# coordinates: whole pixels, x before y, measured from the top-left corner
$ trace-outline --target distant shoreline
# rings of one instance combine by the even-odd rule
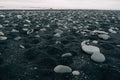
[[[6,10],[15,11],[13,10],[22,11],[20,10],[31,11],[29,10],[36,11],[37,10],[38,12],[38,10],[42,11],[47,10],[53,11],[56,10],[54,11],[58,10],[62,11],[67,10],[74,10],[72,11],[76,10],[74,11],[79,10],[84,10],[97,11],[120,11],[120,10],[107,9],[51,9],[53,8],[44,9],[32,8],[20,8],[16,9],[12,8],[14,9],[4,8],[2,9],[1,7],[0,12],[2,10]]]

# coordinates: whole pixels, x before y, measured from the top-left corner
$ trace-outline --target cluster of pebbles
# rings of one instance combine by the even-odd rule
[[[116,65],[114,61],[111,60],[115,60],[110,52],[115,46],[119,52],[120,50],[120,41],[119,37],[120,31],[117,25],[112,25],[118,22],[116,22],[111,25],[106,25],[106,23],[109,24],[115,19],[114,15],[111,15],[107,16],[106,13],[99,11],[101,12],[93,11],[24,11],[18,12],[20,11],[16,11],[10,12],[12,11],[5,12],[0,11],[0,67],[0,80],[40,80],[38,79],[45,80],[104,80],[104,76],[102,75],[106,75],[106,80],[114,80],[110,77],[115,77],[115,80],[119,80],[120,79],[118,75],[120,74],[120,70],[119,65],[120,60],[118,58],[118,62]],[[117,52],[115,56],[119,57],[119,53],[118,54]],[[110,65],[114,62],[115,66]],[[116,72],[114,76],[112,72]],[[117,37],[115,38],[112,37],[116,35]],[[90,54],[88,55],[84,54],[85,53]],[[101,20],[105,20],[106,21],[101,21]],[[111,26],[115,26],[116,27],[111,27]],[[99,16],[98,18],[95,16]],[[7,44],[3,44],[3,42],[5,43]],[[89,56],[90,55],[91,55],[90,59]],[[113,69],[117,69],[117,71],[115,70]],[[105,74],[108,73],[109,75]],[[117,20],[120,21],[120,19]]]

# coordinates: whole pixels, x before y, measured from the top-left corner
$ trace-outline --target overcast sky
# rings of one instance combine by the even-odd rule
[[[58,8],[62,9],[60,8],[64,9],[62,8],[71,9],[119,9],[120,11],[120,0],[0,0],[0,7],[3,8],[26,8],[30,7],[39,8],[54,8],[54,9]]]

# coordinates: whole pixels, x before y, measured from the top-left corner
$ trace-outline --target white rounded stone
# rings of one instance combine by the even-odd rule
[[[72,69],[68,66],[63,65],[59,65],[54,68],[54,72],[59,73],[68,73],[72,72]]]
[[[27,31],[27,35],[28,34],[34,33],[32,32],[35,30],[31,29]]]
[[[25,47],[22,45],[20,45],[20,48],[24,49]]]
[[[91,42],[94,44],[97,44],[99,42],[95,40]]]
[[[21,29],[24,31],[28,31],[30,29],[26,28]]]
[[[14,40],[19,41],[17,40],[23,39],[19,36],[17,37],[15,37]]]
[[[61,37],[61,34],[57,33],[53,35],[56,37]]]
[[[0,24],[0,28],[3,28],[3,25]]]
[[[73,55],[70,53],[66,53],[61,55],[63,56],[61,57],[69,57]]]
[[[11,29],[13,30],[10,32],[14,32],[18,33],[19,31],[15,29]]]
[[[39,30],[43,32],[46,31],[46,28],[42,28],[42,29]]]
[[[31,23],[31,21],[29,20],[25,20],[26,22]]]
[[[36,38],[39,38],[41,36],[39,35],[35,35]]]
[[[80,75],[80,72],[78,71],[73,71],[72,74],[76,76]]]
[[[105,60],[105,56],[101,53],[95,53],[91,56],[91,60],[95,61],[96,62],[104,62]]]
[[[0,36],[0,40],[7,40],[7,37],[4,36]]]
[[[115,33],[118,33],[114,30],[110,28],[108,31],[111,33],[117,34]]]
[[[96,52],[100,52],[100,49],[98,47],[89,45],[84,45],[86,46],[82,46],[82,50],[87,53],[90,54],[92,54]]]
[[[99,34],[98,37],[105,40],[109,39],[110,36],[106,34]]]
[[[108,34],[108,33],[104,31],[95,30],[92,32],[96,33],[101,34]]]
[[[0,36],[4,36],[4,33],[2,32],[0,32]]]
[[[64,32],[62,30],[58,29],[56,29],[55,32],[56,33],[62,34]]]
[[[81,45],[83,51],[89,54],[98,53],[100,53],[100,51],[99,47],[94,46],[90,45],[85,45],[90,42],[88,41],[90,40],[86,40],[82,42]]]
[[[18,20],[19,19],[22,19],[22,15],[17,15]]]

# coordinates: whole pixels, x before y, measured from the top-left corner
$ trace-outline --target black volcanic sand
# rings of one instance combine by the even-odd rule
[[[25,11],[23,10],[19,11],[15,10],[11,11],[10,10],[6,11],[2,10],[4,11],[0,11],[0,15],[1,14],[5,15],[5,17],[0,17],[0,24],[4,26],[4,28],[1,28],[0,31],[4,32],[8,39],[4,41],[0,41],[0,80],[120,80],[120,47],[115,46],[120,44],[120,33],[114,34],[110,34],[110,37],[111,36],[109,40],[102,40],[95,36],[84,36],[80,34],[82,33],[74,33],[77,31],[72,27],[74,26],[79,27],[80,25],[85,26],[89,25],[90,26],[89,30],[93,30],[98,28],[99,27],[103,28],[104,31],[107,31],[111,26],[116,27],[120,29],[120,11],[101,11],[79,10],[59,10],[53,11],[55,10],[48,11],[50,10],[32,11]],[[97,45],[105,56],[107,60],[103,63],[98,63],[94,62],[90,59],[90,55],[88,55],[81,50],[81,42],[86,39],[95,40],[99,42]],[[79,70],[81,75],[77,76],[73,76],[71,73],[67,74],[59,74],[54,72],[53,70],[55,66],[59,65],[60,64],[61,64],[69,66],[74,70]],[[53,36],[54,34],[54,30],[59,28],[60,26],[62,29],[63,25],[59,25],[57,24],[58,20],[62,20],[63,24],[67,23],[67,28],[68,26],[71,31],[67,32],[63,27],[63,33],[64,32],[60,38],[57,38]],[[25,19],[29,19],[32,23],[29,23],[29,29],[34,29],[34,32],[28,35],[27,36],[26,32],[22,31],[23,25],[26,24]],[[61,55],[68,52],[72,53],[72,57],[65,58],[61,58]],[[45,26],[49,24],[51,26],[46,28],[46,31],[39,31],[40,29],[45,27]],[[19,33],[12,33],[11,31],[13,28],[19,30]],[[18,36],[21,36],[21,40],[15,41],[14,38]],[[24,17],[21,19],[17,19],[16,15],[21,15]],[[66,20],[71,17],[72,21],[78,21],[78,23],[74,23],[71,21]],[[37,34],[41,36],[38,38],[33,37]],[[61,44],[55,44],[56,41],[61,41]],[[22,45],[26,48],[20,48],[19,45]],[[96,20],[100,24],[95,24]],[[36,27],[34,26],[38,25],[41,27]],[[6,22],[7,19],[10,22]],[[17,24],[18,25],[13,25],[13,24]]]

